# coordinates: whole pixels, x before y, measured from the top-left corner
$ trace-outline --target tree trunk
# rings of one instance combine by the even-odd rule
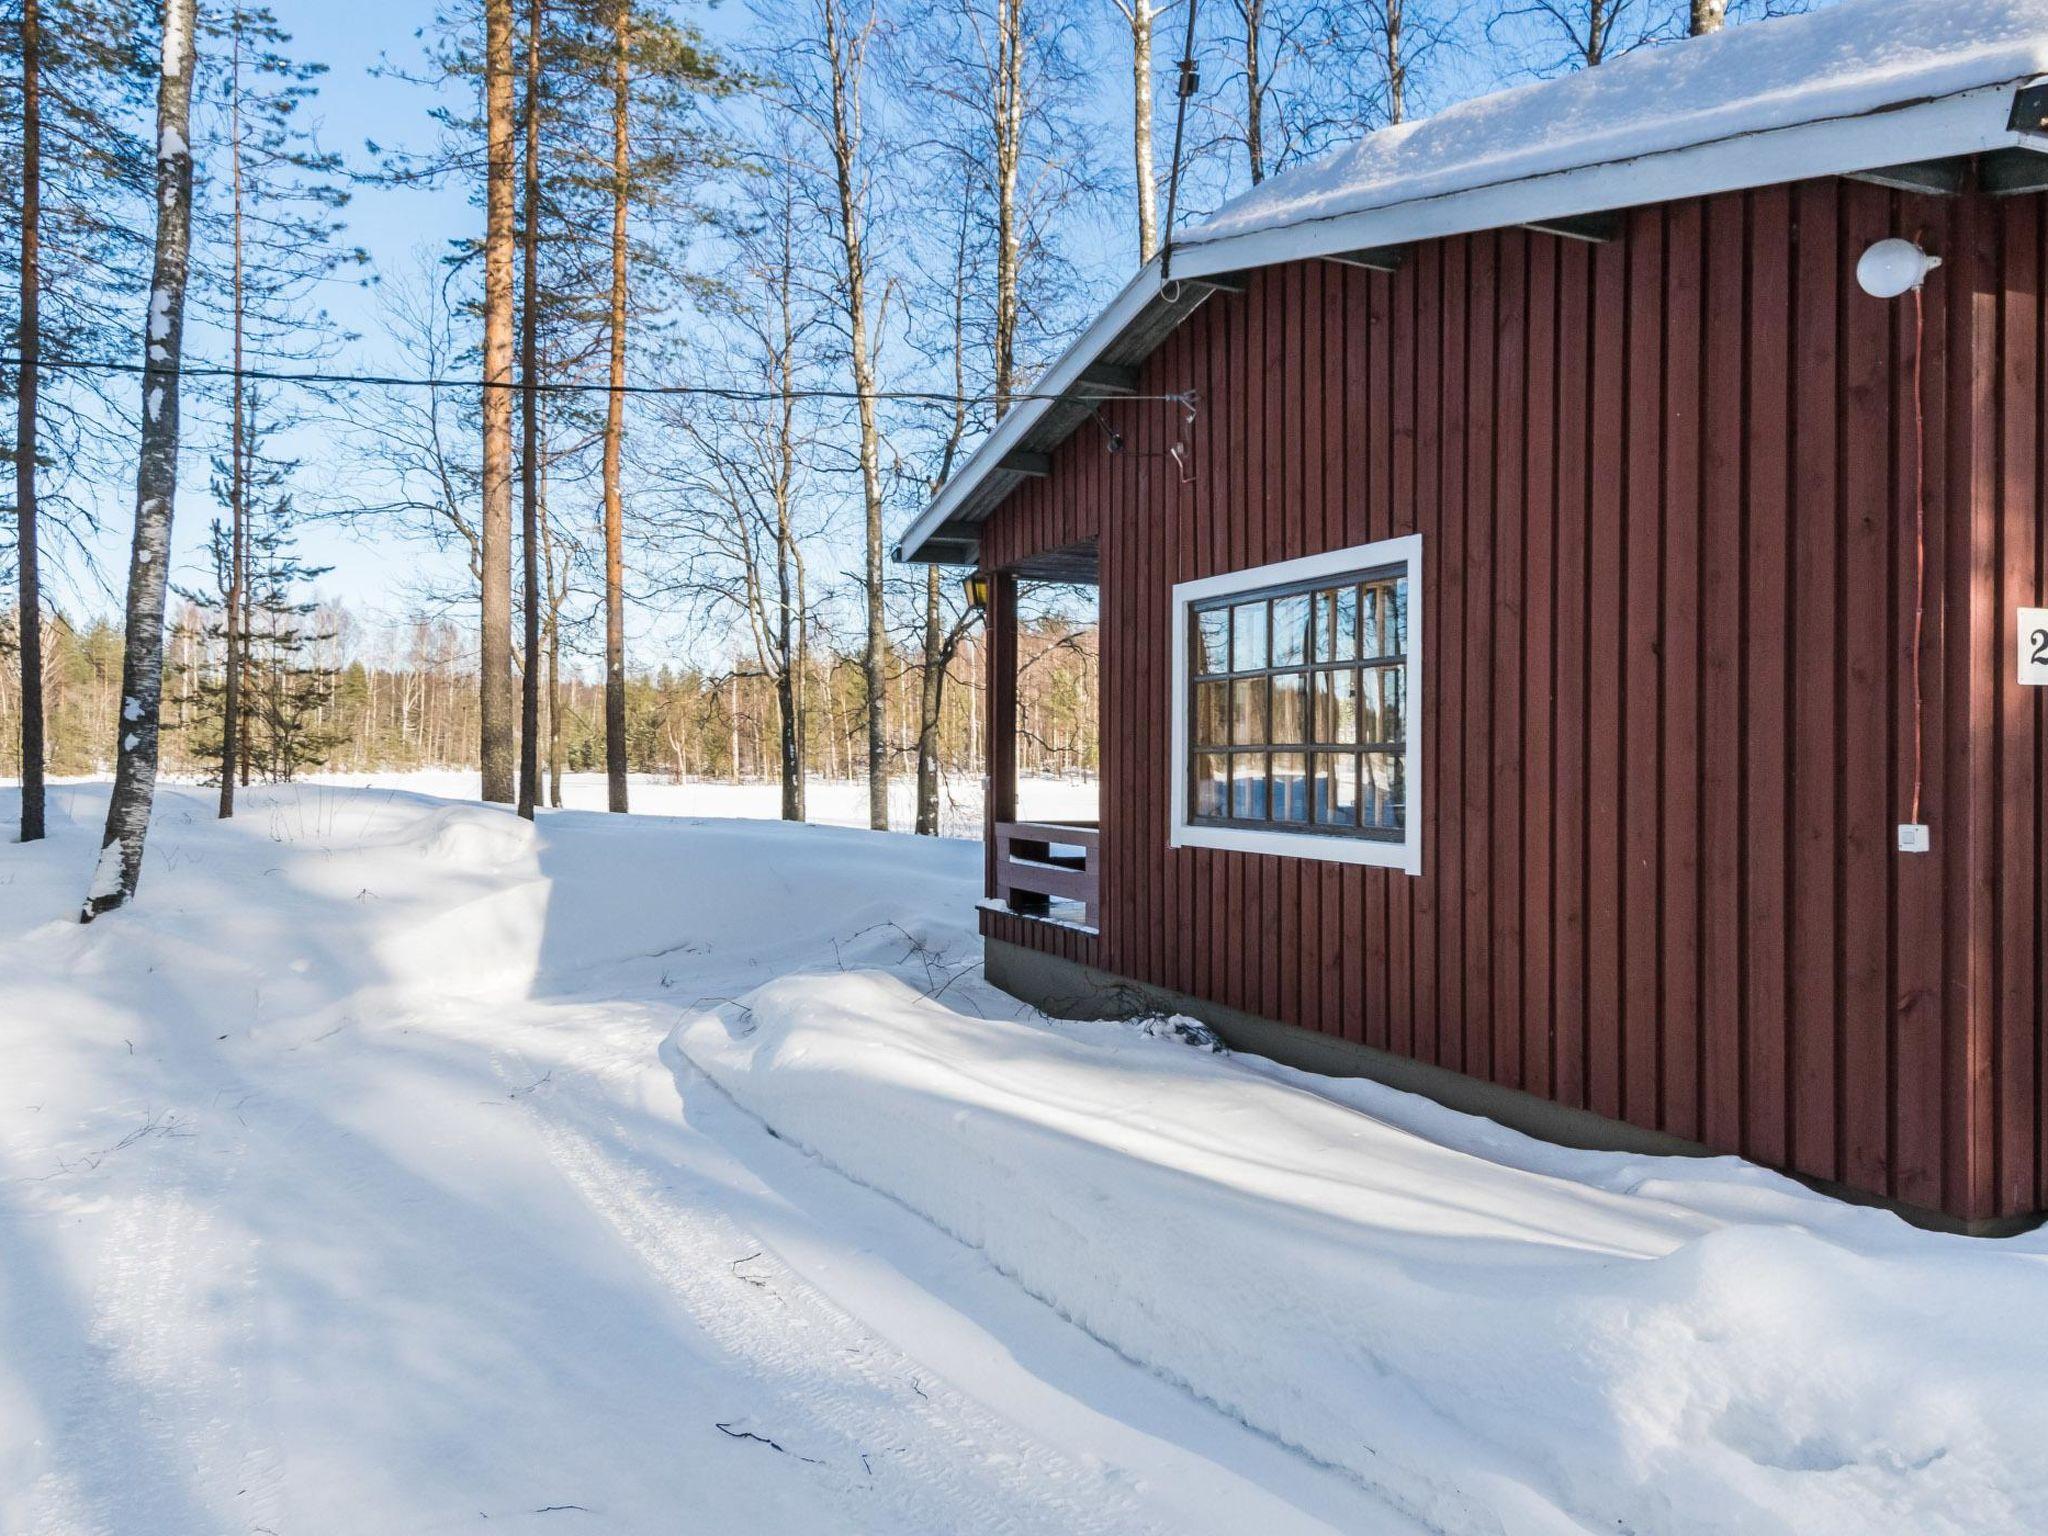
[[[1701,36],[1721,30],[1725,22],[1727,0],[1691,0],[1690,11],[1690,35]]]
[[[994,406],[998,417],[1008,409],[1015,384],[1015,357],[1019,315],[1018,284],[1020,252],[1016,200],[1023,130],[1024,73],[1023,0],[998,0],[997,51],[994,133],[997,204],[997,252],[993,384]]]
[[[915,832],[933,837],[939,835],[939,797],[938,772],[939,728],[942,705],[945,663],[938,566],[930,565],[926,570],[924,655],[926,660],[921,681],[919,737],[918,741]]]
[[[538,329],[540,302],[538,287],[538,223],[540,215],[540,119],[543,0],[529,0],[525,84],[524,210],[520,235],[522,259],[521,352],[521,470],[523,645],[524,662],[521,671],[521,724],[517,813],[527,820],[534,819],[539,775],[540,601],[538,566]]]
[[[1255,186],[1262,182],[1266,172],[1262,127],[1263,89],[1260,52],[1263,0],[1240,0],[1240,8],[1244,23],[1244,65],[1246,85],[1246,145],[1251,183]]]
[[[243,372],[245,361],[244,221],[241,140],[241,17],[238,9],[232,19],[233,40],[230,69],[230,130],[232,221],[232,355],[230,471],[230,565],[225,599],[222,751],[217,815],[221,820],[233,817],[235,805],[235,776],[241,748],[242,618],[246,558],[245,383]]]
[[[45,764],[42,633],[38,554],[37,497],[40,259],[40,0],[24,0],[22,20],[22,222],[20,237],[17,428],[15,466],[20,647],[21,842],[33,842],[45,837]]]
[[[515,757],[511,643],[511,507],[514,203],[514,134],[511,0],[484,0],[487,157],[481,472],[480,717],[481,797],[499,803],[513,801]]]
[[[792,371],[795,342],[791,299],[792,261],[789,227],[784,223],[783,264],[778,275],[781,322],[781,349],[776,372],[783,389],[778,434],[779,459],[775,487],[776,513],[776,609],[773,634],[774,676],[778,715],[782,820],[802,821],[805,815],[801,718],[801,678],[804,661],[803,640],[802,580],[790,505],[796,469],[795,410]]]
[[[1156,255],[1159,245],[1156,174],[1154,165],[1152,51],[1156,14],[1153,0],[1130,0],[1129,19],[1133,46],[1133,147],[1141,265]]]
[[[1402,49],[1403,38],[1404,0],[1386,0],[1384,14],[1384,55],[1388,87],[1388,125],[1397,125],[1405,121],[1405,105],[1406,67]]]
[[[775,677],[775,685],[778,711],[781,794],[781,819],[798,823],[804,819],[803,777],[798,716],[799,705],[797,677],[786,668]]]
[[[178,462],[180,365],[190,243],[193,168],[189,134],[194,52],[195,0],[164,0],[155,161],[156,235],[148,315],[136,505],[126,606],[122,701],[116,769],[102,849],[80,919],[86,922],[131,900],[138,886],[158,767],[163,655],[163,627]]]
[[[239,783],[246,788],[251,781],[254,746],[253,734],[249,728],[253,713],[247,697],[247,675],[253,637],[253,584],[246,578],[249,556],[246,534],[243,558],[244,573],[240,606],[240,652],[243,664],[244,696],[237,722],[239,746]]]
[[[611,260],[609,307],[609,385],[602,453],[605,561],[605,744],[608,810],[620,814],[628,810],[623,594],[621,459],[626,374],[630,84],[631,0],[614,0],[613,134]]]
[[[859,191],[858,141],[860,45],[843,33],[840,0],[822,0],[830,81],[834,167],[847,283],[845,299],[859,431],[858,451],[865,505],[865,565],[866,633],[862,669],[866,693],[867,755],[870,828],[888,830],[888,759],[886,734],[883,506],[875,377],[868,326],[862,195]]]
[[[560,680],[559,614],[550,621],[547,641],[549,714],[548,728],[549,746],[549,803],[552,809],[562,809],[562,788],[565,758],[561,720],[563,701]]]

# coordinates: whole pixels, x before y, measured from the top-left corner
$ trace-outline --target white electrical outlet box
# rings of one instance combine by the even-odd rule
[[[2018,667],[2017,680],[2022,686],[2048,686],[2048,608],[2019,608],[2017,612]]]
[[[1903,853],[1928,853],[1931,848],[1930,828],[1923,824],[1899,824],[1898,829],[1898,850]]]

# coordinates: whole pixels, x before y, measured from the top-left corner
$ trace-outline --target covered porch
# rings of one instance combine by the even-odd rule
[[[1100,581],[1095,539],[1089,538],[976,573],[986,632],[985,886],[981,920],[982,934],[1092,964],[1101,930],[1102,832],[1094,787],[1082,778],[1068,784],[1025,774],[1025,760],[1055,763],[1062,776],[1091,771],[1083,755],[1044,739],[1031,706],[1030,669],[1045,658],[1047,643],[1069,646],[1086,636],[1086,703],[1099,732],[1099,665],[1092,648],[1094,599]],[[1054,636],[1071,622],[1072,633],[1048,643],[1044,615],[1056,614]]]

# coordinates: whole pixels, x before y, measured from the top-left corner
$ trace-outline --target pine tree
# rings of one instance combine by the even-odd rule
[[[227,59],[204,96],[218,121],[213,137],[225,145],[228,173],[210,222],[227,252],[226,272],[209,271],[220,262],[200,263],[224,294],[232,339],[228,462],[215,487],[229,512],[230,552],[224,643],[226,703],[221,753],[219,816],[233,815],[236,763],[247,761],[238,741],[242,715],[238,702],[246,647],[239,620],[245,604],[248,510],[255,476],[254,445],[270,427],[252,420],[253,396],[244,379],[249,351],[258,350],[266,362],[317,357],[332,348],[340,333],[312,299],[318,284],[343,266],[366,264],[366,253],[341,247],[337,241],[347,194],[335,183],[343,168],[337,155],[317,149],[302,118],[326,66],[294,61],[285,50],[291,41],[268,7],[236,4],[208,18],[209,36],[223,41]]]
[[[341,739],[324,724],[335,693],[335,680],[314,655],[317,647],[333,638],[334,630],[309,622],[321,605],[305,590],[329,569],[307,564],[296,553],[293,503],[288,496],[273,500],[265,513],[253,520],[248,542],[248,759],[257,774],[272,784],[290,782],[301,771],[324,764]]]
[[[605,647],[605,758],[608,812],[627,813],[628,799],[624,642],[622,453],[624,433],[629,283],[628,229],[632,187],[631,130],[632,71],[634,48],[633,8],[629,0],[611,0],[613,44],[611,122],[612,139],[608,267],[609,281],[606,304],[608,392],[602,445]]]
[[[518,234],[522,271],[520,308],[522,580],[523,636],[521,674],[521,718],[517,813],[530,822],[535,816],[539,762],[540,609],[542,601],[539,574],[539,518],[540,434],[538,381],[540,324],[543,300],[538,288],[541,229],[541,132],[545,78],[542,61],[548,23],[543,0],[527,0],[523,78],[523,201]]]
[[[0,324],[22,362],[9,385],[15,397],[12,440],[3,448],[13,467],[12,547],[18,602],[19,739],[22,783],[21,839],[29,842],[43,836],[47,709],[44,697],[45,522],[61,531],[86,523],[90,513],[70,489],[92,486],[113,472],[126,402],[116,405],[112,375],[50,369],[43,363],[106,359],[126,349],[133,303],[142,286],[147,243],[136,234],[149,189],[150,154],[129,126],[149,80],[146,29],[136,27],[129,7],[104,0],[19,0],[18,24],[0,28],[0,121],[20,122],[20,135],[0,137],[0,224],[17,232],[0,257],[11,268],[4,298],[14,313]]]
[[[17,415],[15,447],[19,639],[21,783],[20,841],[40,841],[45,834],[43,657],[37,511],[37,401],[40,330],[41,24],[39,0],[24,0],[20,40],[22,147],[19,281]]]
[[[485,36],[482,64],[485,103],[486,229],[484,244],[481,537],[481,641],[480,645],[481,797],[508,804],[514,799],[515,722],[512,698],[510,571],[514,312],[513,277],[516,169],[512,0],[483,0]]]

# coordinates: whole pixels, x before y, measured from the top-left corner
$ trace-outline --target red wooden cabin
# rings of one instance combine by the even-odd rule
[[[1151,262],[980,447],[905,536],[902,558],[977,565],[989,584],[990,887],[982,919],[992,977],[1058,1011],[1171,1005],[1264,1053],[1384,1078],[1564,1140],[1722,1150],[1983,1231],[2048,1208],[2047,690],[2026,684],[2027,609],[2048,606],[2043,346],[2048,219],[2048,4],[1854,0],[1816,16],[1752,25],[1458,108],[1269,181]],[[1100,830],[1015,825],[1015,592],[1020,581],[1099,581],[1104,757]],[[1888,237],[1940,257],[1920,288],[1882,299],[1858,284],[1859,259]]]

